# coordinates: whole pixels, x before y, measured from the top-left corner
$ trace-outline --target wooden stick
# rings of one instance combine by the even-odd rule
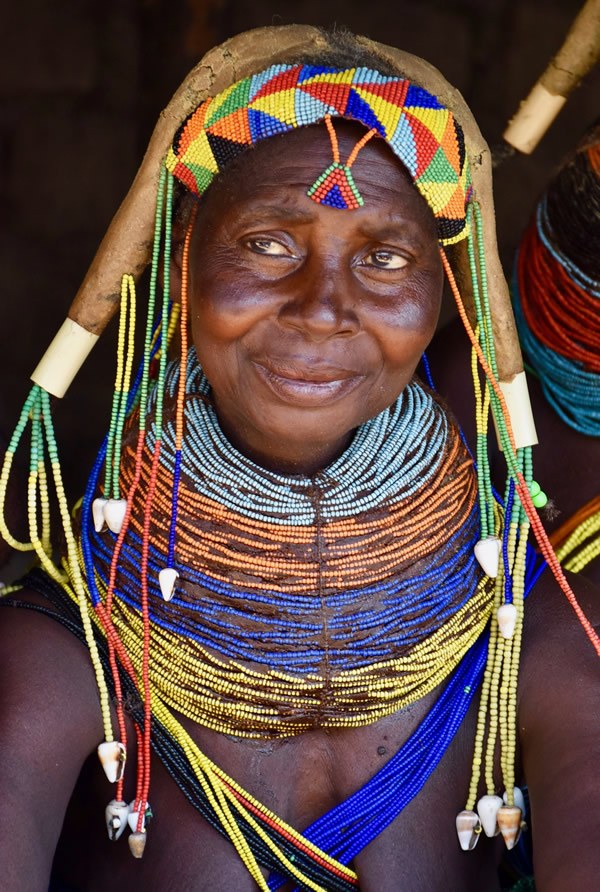
[[[600,0],[587,0],[572,24],[563,44],[520,107],[503,134],[504,141],[524,154],[530,154],[544,135],[562,108],[571,92],[594,67],[600,59]]]

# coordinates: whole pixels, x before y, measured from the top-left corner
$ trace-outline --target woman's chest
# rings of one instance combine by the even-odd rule
[[[307,834],[330,815],[327,836],[330,848],[353,844],[356,851],[352,862],[361,879],[361,890],[471,888],[467,877],[495,863],[495,845],[488,840],[467,858],[458,848],[454,826],[455,816],[462,806],[469,775],[473,728],[472,716],[468,717],[436,770],[415,794],[423,775],[418,764],[402,767],[393,763],[429,708],[426,702],[365,728],[329,733],[318,731],[278,741],[242,741],[187,725],[195,742],[255,803],[259,803],[289,826]],[[60,873],[78,889],[100,889],[116,879],[130,882],[134,888],[163,889],[249,890],[258,888],[226,833],[220,832],[189,801],[198,795],[154,759],[150,797],[153,812],[143,861],[133,861],[125,839],[109,843],[100,818],[110,789],[84,772],[66,824],[70,847],[59,850]],[[97,821],[78,825],[77,814],[91,813],[90,800],[96,800]],[[449,872],[456,875],[456,885],[442,885]],[[395,814],[397,802],[407,798],[406,807]],[[472,889],[494,889],[494,885],[473,885]],[[414,885],[416,877],[427,881],[426,885]],[[72,845],[78,833],[82,845]],[[422,752],[423,763],[433,754]],[[74,859],[73,852],[80,852],[79,863]],[[374,839],[364,843],[372,830]],[[342,806],[353,803],[349,811]]]

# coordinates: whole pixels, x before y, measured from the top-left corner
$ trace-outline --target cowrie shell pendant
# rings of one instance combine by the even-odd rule
[[[496,578],[498,574],[500,548],[501,544],[499,539],[493,536],[489,536],[478,541],[474,547],[474,553],[477,560],[481,567],[488,577],[492,578]]]
[[[123,499],[109,499],[104,507],[104,518],[109,529],[114,533],[118,535],[120,533],[125,516],[127,507],[127,501]]]
[[[126,750],[124,745],[118,741],[105,741],[98,746],[97,751],[101,763],[109,782],[113,783],[119,781],[122,777],[124,772],[126,759]]]

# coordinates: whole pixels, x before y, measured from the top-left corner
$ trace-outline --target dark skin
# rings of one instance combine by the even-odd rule
[[[275,469],[311,472],[338,456],[359,421],[389,404],[410,378],[435,325],[442,283],[432,218],[384,145],[371,143],[357,159],[354,173],[366,208],[347,213],[315,205],[303,195],[331,157],[325,131],[308,130],[266,146],[252,157],[252,177],[228,178],[241,210],[238,220],[226,189],[211,192],[193,240],[191,293],[193,337],[214,389],[220,423],[241,450]],[[24,610],[6,610],[0,628],[2,675],[0,722],[0,855],[6,892],[45,892],[55,849],[57,875],[77,890],[102,890],[117,883],[136,890],[252,890],[256,888],[231,845],[216,834],[186,801],[158,762],[154,762],[150,798],[155,813],[143,861],[134,861],[125,842],[108,843],[102,813],[113,793],[93,754],[102,734],[95,682],[86,650],[58,624]],[[570,608],[547,579],[530,598],[524,645],[519,710],[520,758],[532,795],[538,890],[593,889],[600,863],[594,841],[599,832],[597,763],[600,755],[597,660]],[[360,787],[395,753],[431,707],[437,692],[410,707],[365,728],[339,731],[316,730],[294,738],[263,741],[224,736],[186,721],[186,728],[209,757],[282,818],[301,829]],[[475,721],[474,706],[425,789],[354,861],[362,892],[497,891],[496,869],[503,843],[485,838],[471,854],[460,851],[454,829],[455,814],[463,807],[470,773]],[[265,194],[295,216],[265,220]],[[582,605],[594,622],[599,620],[592,590],[582,589]],[[353,129],[339,128],[343,158],[357,139]],[[268,361],[271,381],[251,364]]]
[[[546,529],[551,532],[565,522],[600,490],[600,474],[598,470],[600,443],[598,438],[580,433],[565,423],[546,400],[539,379],[528,373],[527,378],[539,443],[533,450],[534,476],[551,501],[549,507],[540,512]],[[437,333],[427,353],[435,385],[456,416],[470,444],[475,444],[475,425],[474,400],[471,381],[469,342],[460,320],[454,320]],[[490,460],[493,480],[500,489],[506,470],[505,461],[493,437],[490,441]],[[600,586],[600,560],[596,559],[585,568],[583,574],[595,584]]]

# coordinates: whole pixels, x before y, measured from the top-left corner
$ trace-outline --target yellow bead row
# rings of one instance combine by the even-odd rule
[[[326,682],[318,674],[296,675],[276,670],[253,668],[247,664],[223,660],[196,642],[154,624],[152,630],[152,656],[150,678],[153,691],[181,714],[215,731],[250,737],[294,735],[314,727],[313,716],[319,713],[324,695],[331,698],[332,713],[322,716],[323,727],[357,727],[371,723],[425,696],[450,674],[481,633],[488,621],[492,605],[489,582],[481,582],[472,599],[431,636],[420,643],[406,656],[336,673]],[[143,632],[141,614],[119,599],[113,605],[113,622],[136,670],[141,671]],[[290,714],[282,717],[280,707],[283,703]],[[103,591],[101,579],[97,577],[98,590]]]

